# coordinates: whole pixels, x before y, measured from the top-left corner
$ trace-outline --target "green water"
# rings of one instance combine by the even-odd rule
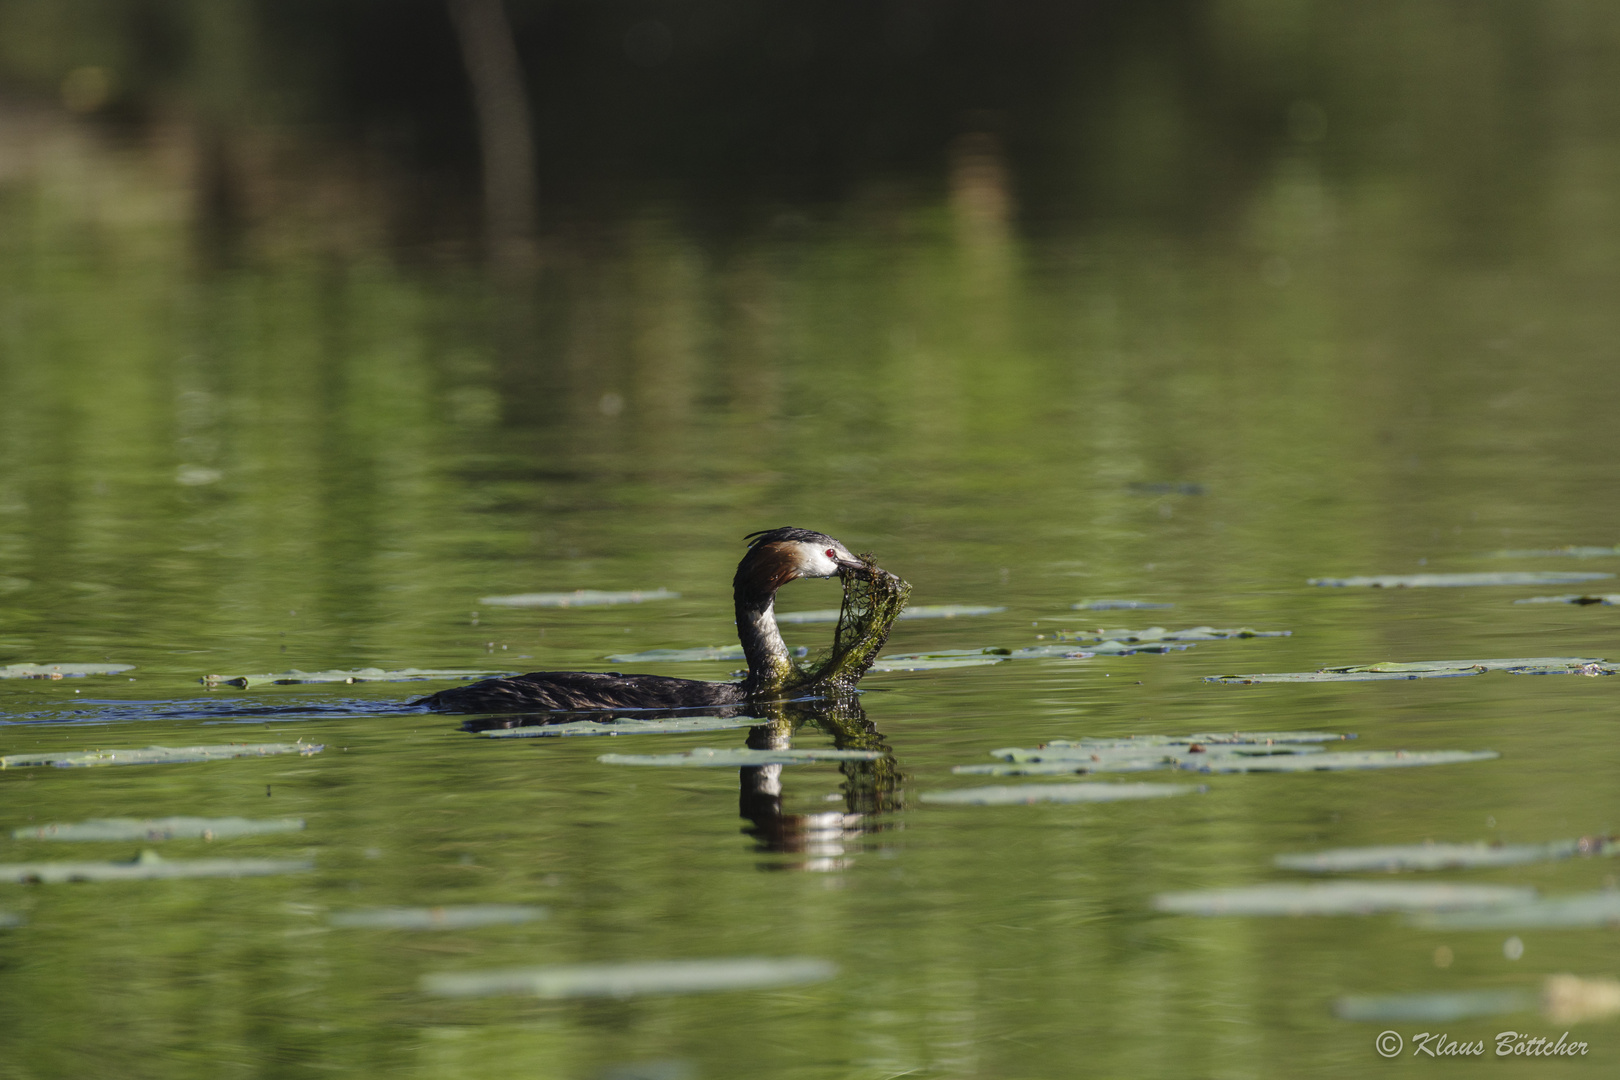
[[[1307,153],[1277,161],[1236,222],[1210,232],[1105,222],[1015,227],[967,180],[952,197],[853,201],[781,230],[717,239],[652,203],[575,247],[563,242],[534,281],[501,283],[413,258],[276,256],[208,270],[140,174],[87,203],[51,179],[8,189],[0,244],[0,662],[128,662],[127,676],[0,683],[0,753],[297,740],[325,745],[314,757],[0,773],[0,861],[133,857],[140,844],[12,841],[10,828],[111,816],[302,817],[304,833],[162,844],[164,857],[309,857],[315,870],[288,877],[0,887],[0,907],[27,920],[0,933],[0,1076],[947,1077],[1430,1075],[1467,1068],[1374,1053],[1378,1024],[1334,1019],[1339,995],[1538,987],[1548,974],[1620,975],[1612,931],[1527,931],[1513,961],[1499,932],[1419,931],[1394,918],[1202,919],[1154,913],[1155,893],[1290,879],[1272,856],[1324,847],[1476,839],[1530,842],[1620,832],[1613,679],[1509,675],[1368,684],[1223,686],[1203,676],[1394,660],[1620,655],[1614,608],[1511,603],[1552,589],[1333,590],[1306,586],[1308,577],[1508,569],[1620,571],[1620,559],[1492,559],[1495,550],[1615,543],[1620,256],[1612,142],[1576,133],[1512,176],[1470,176],[1475,201],[1442,199],[1453,164],[1336,178]],[[741,818],[736,771],[613,768],[596,756],[743,745],[741,731],[583,740],[486,740],[403,704],[443,683],[204,690],[201,676],[352,667],[607,668],[606,653],[731,644],[729,581],[745,532],[786,524],[825,530],[915,584],[914,603],[1005,606],[1003,614],[899,623],[889,651],[1032,646],[1053,629],[1206,625],[1292,631],[1289,638],[1205,642],[1179,653],[868,676],[863,710],[894,756],[884,781],[830,763],[789,767],[775,824]],[[1207,793],[1156,802],[979,808],[918,803],[995,748],[1082,736],[1307,728],[1357,733],[1356,749],[1495,749],[1491,763],[1346,774],[1130,777],[1207,785]],[[838,964],[834,980],[778,989],[571,1002],[436,999],[417,990],[423,975],[515,966],[730,957],[810,957]],[[548,920],[439,934],[331,927],[327,917],[356,907],[543,904]],[[1579,860],[1413,878],[1533,885],[1550,895],[1615,885],[1616,863]],[[679,599],[570,610],[491,608],[486,595],[578,589],[673,589]],[[1620,1027],[1585,1023],[1588,1057],[1551,1066],[1500,1061],[1506,1075],[1613,1075]],[[1567,1027],[1519,1013],[1450,1023],[1458,1040]],[[836,585],[808,581],[784,591],[783,610],[834,606]],[[1072,603],[1108,596],[1174,603],[1166,611],[1077,612]],[[734,663],[648,666],[647,671],[724,679]],[[819,646],[830,627],[788,626],[790,643]],[[1130,488],[1131,484],[1201,484],[1202,495]],[[819,833],[799,814],[851,813]],[[832,745],[813,725],[794,745]]]

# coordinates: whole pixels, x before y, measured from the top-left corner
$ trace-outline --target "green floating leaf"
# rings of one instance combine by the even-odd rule
[[[1082,601],[1071,605],[1071,610],[1152,610],[1173,608],[1175,604],[1130,600],[1112,600],[1105,599]]]
[[[1349,996],[1338,998],[1334,1006],[1335,1015],[1344,1020],[1358,1021],[1446,1023],[1472,1017],[1537,1010],[1541,1003],[1541,995],[1533,991],[1518,989],[1492,989],[1443,993]]]
[[[898,616],[898,620],[933,619],[988,615],[1000,613],[1007,609],[1003,606],[942,605],[919,605],[905,608]],[[778,622],[795,624],[808,623],[837,622],[841,613],[839,608],[796,612],[776,613]]]
[[[121,664],[95,664],[91,663],[43,664],[24,663],[0,666],[0,679],[56,679],[94,675],[108,675],[117,674],[133,669],[135,665]]]
[[[1580,606],[1600,605],[1607,606],[1620,606],[1620,594],[1566,594],[1557,596],[1544,596],[1516,599],[1514,604],[1529,604],[1556,603]]]
[[[1142,630],[1122,629],[1066,632],[1060,631],[1053,635],[1060,639],[1084,642],[1110,642],[1133,643],[1200,641],[1253,638],[1270,638],[1291,636],[1291,631],[1262,631],[1244,628],[1217,629],[1208,625],[1173,631],[1160,627],[1153,627]]]
[[[372,908],[333,913],[328,920],[333,927],[422,931],[433,930],[460,930],[496,925],[517,925],[544,918],[549,914],[545,907],[514,905],[486,904],[423,908]]]
[[[628,998],[633,996],[763,988],[820,982],[832,978],[839,968],[829,961],[805,958],[740,958],[720,960],[656,962],[506,969],[493,971],[425,975],[420,982],[423,992],[444,997],[476,997],[500,995],[524,995],[550,999],[584,997]]]
[[[321,752],[325,747],[320,744],[275,744],[232,744],[175,748],[156,746],[139,749],[123,749],[77,752],[53,752],[12,755],[0,758],[0,769],[44,765],[59,767],[85,767],[115,765],[182,763],[285,754],[309,755]]]
[[[1531,550],[1505,550],[1492,553],[1492,557],[1503,558],[1572,557],[1577,558],[1591,558],[1620,556],[1620,547],[1612,546],[1582,546],[1568,545],[1560,548]]]
[[[1492,751],[1471,751],[1438,750],[1434,751],[1365,751],[1332,753],[1306,757],[1292,756],[1249,757],[1236,755],[1224,756],[1211,755],[1210,759],[1199,764],[1183,766],[1194,771],[1209,773],[1285,772],[1335,771],[1413,767],[1485,761],[1499,758],[1499,753]]]
[[[261,876],[308,871],[315,865],[308,860],[223,859],[167,860],[148,849],[129,862],[47,862],[0,864],[0,882],[25,883],[57,883],[79,881],[110,881],[184,878]]]
[[[1432,843],[1335,849],[1311,853],[1277,855],[1273,861],[1279,868],[1324,873],[1447,869],[1497,867],[1563,859],[1578,855],[1613,855],[1620,852],[1620,845],[1610,838],[1584,838],[1539,844],[1493,845],[1480,842],[1470,844]]]
[[[1430,573],[1407,575],[1356,576],[1344,578],[1312,578],[1307,583],[1317,586],[1391,588],[1546,585],[1569,584],[1614,577],[1613,573],[1595,572],[1546,572],[1453,573]]]
[[[1392,680],[1470,676],[1498,670],[1518,674],[1541,673],[1608,673],[1592,669],[1608,666],[1602,658],[1559,657],[1541,657],[1446,661],[1394,662],[1326,667],[1313,672],[1207,676],[1204,681],[1233,684],[1300,682],[1384,681]]]
[[[1540,899],[1528,897],[1490,908],[1451,915],[1426,917],[1416,924],[1432,929],[1455,930],[1529,928],[1582,928],[1620,926],[1620,890],[1605,889],[1600,891]]]
[[[632,653],[611,654],[605,657],[607,661],[619,663],[734,661],[747,659],[740,645],[720,647],[701,647],[682,649],[655,649]],[[802,657],[808,655],[808,649],[804,647],[789,649],[792,655]]]
[[[568,608],[642,603],[646,601],[679,598],[679,593],[660,588],[653,590],[607,591],[584,589],[571,592],[545,592],[481,597],[478,603],[490,606]]]
[[[1282,883],[1233,888],[1156,895],[1152,905],[1160,911],[1198,915],[1284,916],[1369,914],[1388,911],[1447,911],[1488,907],[1534,900],[1537,890],[1527,887],[1436,883],[1378,882],[1359,881],[1305,884]]]
[[[1044,775],[1154,771],[1175,768],[1193,771],[1246,771],[1240,769],[1224,770],[1211,768],[1214,761],[1233,755],[1244,757],[1305,754],[1323,754],[1324,748],[1318,745],[1277,746],[1261,745],[1212,745],[1195,750],[1189,747],[1140,745],[1109,747],[1095,746],[1051,746],[1045,749],[1004,749],[991,752],[991,756],[1000,757],[1011,764],[955,766],[952,772],[966,775]]]
[[[1072,645],[1052,645],[1027,647],[1014,650],[1009,654],[1009,658],[1022,660],[1033,659],[1089,659],[1098,655],[1099,650]],[[1134,652],[1134,649],[1117,651],[1101,650],[1116,655],[1123,655],[1128,651]]]
[[[501,670],[427,669],[408,668],[391,671],[375,668],[352,670],[332,670],[317,672],[290,671],[281,673],[229,676],[208,674],[198,681],[211,688],[224,685],[246,688],[269,685],[341,683],[346,684],[377,682],[480,679],[502,674]]]
[[[870,667],[869,671],[911,671],[948,669],[989,665],[1003,662],[1009,658],[1009,650],[996,648],[948,650],[929,653],[905,654],[881,657]]]
[[[1072,783],[1068,784],[1029,784],[1010,786],[991,786],[922,793],[919,797],[923,802],[947,804],[980,805],[1022,805],[1043,802],[1068,803],[1093,803],[1168,797],[1203,792],[1203,787],[1190,785],[1139,783],[1108,784],[1100,783]]]
[[[11,838],[21,840],[116,841],[135,840],[153,842],[194,837],[209,840],[298,831],[304,829],[304,820],[295,818],[269,819],[178,817],[152,819],[115,818],[93,819],[79,823],[21,827],[12,831]]]
[[[657,755],[632,755],[608,754],[599,756],[597,760],[601,763],[646,766],[683,767],[728,767],[779,764],[786,765],[830,761],[865,761],[882,759],[885,755],[878,751],[825,749],[785,749],[773,750],[700,748],[684,753]]]
[[[766,722],[755,718],[739,717],[694,716],[652,720],[617,718],[607,722],[579,721],[550,725],[537,725],[505,729],[491,729],[479,732],[484,738],[516,738],[606,736],[645,734],[670,734],[700,732],[750,727]]]

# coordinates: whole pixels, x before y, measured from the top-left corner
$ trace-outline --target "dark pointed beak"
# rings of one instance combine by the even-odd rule
[[[864,570],[865,564],[860,560],[852,556],[841,555],[837,557],[836,564],[840,573],[847,570]]]

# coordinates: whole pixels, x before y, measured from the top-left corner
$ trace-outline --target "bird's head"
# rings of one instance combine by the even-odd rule
[[[863,568],[865,564],[836,539],[821,533],[793,527],[784,527],[748,534],[749,550],[738,569],[738,584],[747,584],[752,592],[773,591],[796,578],[825,578],[841,574],[848,570]]]

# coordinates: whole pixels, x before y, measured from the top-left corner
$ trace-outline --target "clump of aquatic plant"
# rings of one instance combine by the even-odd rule
[[[832,645],[827,651],[790,675],[785,689],[797,691],[820,690],[850,691],[876,660],[887,640],[893,624],[904,609],[912,587],[895,575],[877,566],[872,556],[861,554],[862,569],[845,569],[842,573],[844,596]]]

